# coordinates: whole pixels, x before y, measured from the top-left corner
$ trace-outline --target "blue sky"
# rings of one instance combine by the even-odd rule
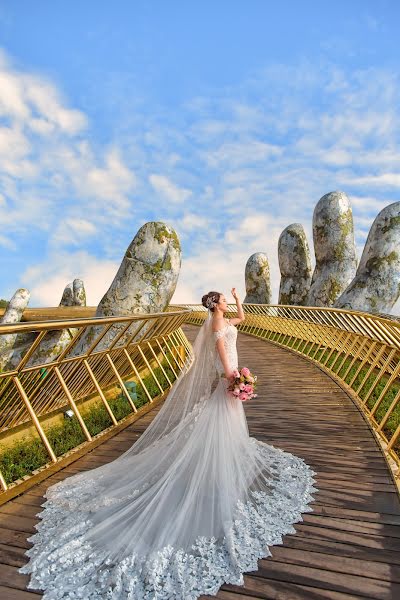
[[[359,257],[373,219],[384,206],[400,199],[400,89],[398,29],[400,4],[397,0],[297,1],[161,1],[0,1],[0,215],[1,297],[8,299],[19,286],[31,290],[30,306],[57,306],[65,285],[77,277],[84,279],[89,304],[96,305],[111,282],[127,247],[141,225],[150,220],[163,220],[177,230],[183,249],[182,268],[174,301],[197,301],[209,288],[227,292],[234,284],[244,297],[244,270],[247,258],[254,252],[266,252],[270,260],[274,303],[278,292],[277,241],[282,230],[294,221],[304,224],[312,248],[311,224],[314,206],[322,195],[333,190],[346,191],[352,204]]]

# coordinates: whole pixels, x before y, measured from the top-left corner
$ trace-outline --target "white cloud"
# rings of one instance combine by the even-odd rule
[[[374,186],[378,185],[384,187],[400,187],[400,173],[384,173],[379,175],[367,175],[359,177],[349,177],[345,179],[345,182],[354,185],[365,185]]]
[[[0,234],[0,246],[1,246],[9,250],[14,251],[17,249],[15,242],[6,236]]]
[[[188,232],[198,229],[202,228],[206,228],[211,222],[205,217],[194,213],[185,213],[183,218],[179,220],[179,229]]]
[[[81,218],[83,223],[89,213],[91,222],[118,223],[130,216],[132,211],[131,194],[136,190],[138,183],[135,173],[122,159],[120,147],[111,144],[107,149],[98,148],[83,136],[88,125],[88,118],[82,111],[69,107],[57,88],[44,77],[15,69],[3,51],[0,55],[0,192],[8,206],[0,204],[0,223],[12,232],[27,233],[35,226],[53,232],[54,240],[58,237],[58,243],[72,243],[77,235],[60,235],[59,222],[67,222],[66,229],[71,229],[71,219],[77,219],[76,231]]]
[[[372,196],[358,196],[352,193],[351,198],[351,204],[353,208],[357,210],[357,212],[366,212],[371,213],[376,215],[386,206],[392,202],[384,199],[380,200]]]
[[[78,188],[92,196],[106,200],[113,204],[117,204],[122,208],[129,208],[129,201],[126,194],[134,190],[137,184],[137,179],[133,172],[126,167],[120,157],[119,152],[115,147],[108,152],[105,158],[105,165],[103,168],[97,167],[90,169],[84,177],[80,184],[76,182]]]
[[[40,133],[49,133],[55,128],[69,135],[73,135],[83,130],[87,124],[87,118],[81,111],[65,107],[59,92],[54,85],[49,82],[42,76],[37,76],[14,69],[3,51],[0,57],[0,115],[4,118],[8,118]],[[47,121],[47,127],[44,126]]]
[[[95,257],[84,251],[73,253],[65,253],[53,254],[52,261],[46,261],[27,268],[22,274],[20,278],[21,285],[29,289],[31,293],[30,306],[58,306],[62,296],[65,286],[76,278],[83,280],[87,297],[87,305],[97,305],[113,280],[120,264],[116,261],[104,260]]]
[[[96,225],[85,219],[78,217],[73,218],[71,217],[60,223],[55,231],[52,235],[51,242],[57,245],[71,244],[72,245],[79,246],[83,244],[98,232]]]
[[[175,184],[167,177],[162,175],[156,174],[151,174],[149,177],[149,181],[154,190],[168,200],[174,203],[182,203],[190,197],[192,193],[189,189],[181,188]]]
[[[233,167],[265,160],[270,157],[279,156],[282,152],[282,148],[275,145],[269,144],[256,140],[243,141],[234,143],[224,143],[214,150],[205,154],[205,159],[208,164],[214,168],[226,164]]]

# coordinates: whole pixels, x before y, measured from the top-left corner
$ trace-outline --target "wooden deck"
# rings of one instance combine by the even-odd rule
[[[238,344],[241,365],[250,366],[259,376],[259,397],[245,407],[251,435],[304,458],[317,473],[317,488],[312,513],[304,513],[303,521],[295,525],[296,533],[285,536],[283,545],[271,547],[272,557],[259,561],[259,570],[245,575],[245,587],[223,585],[217,597],[224,600],[276,599],[283,600],[303,600],[400,599],[400,505],[398,496],[383,456],[361,415],[343,390],[317,367],[288,351],[240,334]],[[80,470],[93,468],[114,459],[132,444],[156,414],[157,408],[110,440],[29,491],[0,507],[0,599],[5,600],[23,600],[38,599],[42,594],[24,590],[29,577],[18,573],[17,568],[25,563],[24,552],[30,543],[25,540],[35,531],[34,527],[46,487]],[[198,328],[188,326],[184,328],[189,339],[194,339]]]

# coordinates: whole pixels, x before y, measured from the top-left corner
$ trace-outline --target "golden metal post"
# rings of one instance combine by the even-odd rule
[[[159,360],[150,343],[148,341],[147,344],[152,354],[158,365],[162,371],[170,387],[171,387],[172,384],[162,364]]]
[[[400,434],[400,424],[399,424],[395,432],[389,442],[388,441],[387,450],[389,450],[390,451],[393,447],[397,440]]]
[[[365,405],[375,389],[377,385],[385,374],[388,366],[393,357],[396,353],[396,350],[394,348],[389,354],[379,373],[376,378],[372,384],[365,397],[362,401]]]
[[[165,337],[162,337],[163,341],[175,362],[180,372],[183,366],[183,365],[180,364],[177,359],[175,355],[172,351]],[[173,348],[174,349],[173,341],[171,344]],[[168,339],[169,341],[169,337],[168,335]]]
[[[346,351],[345,350],[345,348],[346,344],[353,334],[352,333],[348,333],[348,334],[345,338],[342,345],[337,349],[338,351],[338,353],[330,368],[332,372],[336,372],[334,370],[334,367],[336,363],[341,355],[342,351]]]
[[[93,440],[87,428],[71,394],[61,373],[58,367],[54,367],[54,371],[62,387],[72,409],[75,414],[87,440],[89,441]]]
[[[380,359],[385,351],[387,347],[383,345],[376,356],[372,363],[371,363],[370,367],[364,376],[361,383],[360,384],[356,391],[356,393],[358,396],[360,392],[364,385],[368,380],[368,379],[372,372],[376,367]]]
[[[106,355],[106,356],[110,365],[116,376],[119,382],[119,384],[125,396],[132,408],[134,412],[137,412],[137,409],[133,401],[130,396],[128,391],[118,371],[109,354]]]
[[[364,348],[369,341],[369,338],[364,338],[361,343],[359,347],[351,361],[347,369],[342,378],[343,381],[345,381],[354,364],[359,357]]]
[[[36,349],[40,344],[47,332],[48,331],[41,331],[36,338],[28,350],[19,363],[16,369],[17,371],[21,371],[25,365]]]
[[[364,366],[368,361],[378,343],[379,342],[373,341],[368,350],[363,360],[361,358],[361,360],[360,364],[355,373],[352,379],[349,383],[349,387],[352,387],[353,384],[356,380],[359,374]]]
[[[50,457],[53,462],[57,462],[57,458],[38,419],[35,412],[23,387],[18,377],[13,377],[13,381],[20,395],[23,400],[33,422],[43,442]]]
[[[140,353],[144,361],[152,376],[161,392],[163,392],[164,391],[157,378],[151,366],[142,350],[140,346],[138,346],[138,350]]]
[[[6,491],[8,488],[7,484],[0,470],[0,485],[3,491]]]
[[[400,400],[400,387],[399,389],[393,400],[386,413],[382,420],[379,424],[377,428],[377,432],[381,432],[382,430],[389,418],[394,409]]]
[[[83,362],[88,372],[103,403],[114,425],[117,425],[117,421],[102,391],[92,370],[86,358],[85,360],[84,358]]]
[[[168,358],[167,354],[165,353],[163,348],[158,339],[156,339],[156,342],[166,361],[167,361],[170,368],[174,374],[174,377],[177,378],[177,373],[173,367],[172,364]]]
[[[140,375],[133,362],[126,349],[127,348],[124,348],[124,352],[130,364],[144,391],[150,402],[154,402],[149,392],[148,391],[146,386]]]

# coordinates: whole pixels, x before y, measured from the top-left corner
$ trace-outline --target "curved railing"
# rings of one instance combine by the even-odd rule
[[[76,459],[70,455],[78,450],[82,453],[93,447],[148,410],[165,395],[182,368],[191,348],[180,327],[188,317],[188,311],[182,309],[163,313],[124,317],[64,319],[39,322],[22,322],[10,325],[0,325],[0,486],[0,504],[47,475],[44,471],[60,467]],[[28,446],[31,454],[26,456]],[[66,437],[69,445],[65,446]]]
[[[70,319],[0,325],[0,356],[5,356],[8,348],[17,349],[21,356],[13,363],[3,364],[0,373],[0,465],[4,466],[0,478],[0,503],[75,459],[76,455],[87,451],[148,410],[162,399],[181,369],[191,348],[181,329],[183,322],[200,325],[208,312],[200,305],[169,306],[169,313],[123,317]],[[359,312],[324,308],[245,304],[246,320],[238,326],[242,332],[264,339],[288,349],[312,361],[329,374],[349,393],[365,416],[381,445],[395,476],[399,478],[400,450],[400,322],[391,319]],[[41,463],[32,463],[31,471],[12,477],[12,468],[18,474],[18,464],[8,464],[17,460],[10,450],[10,439],[23,441],[25,447],[30,439],[41,450]],[[66,422],[75,435],[67,448],[60,443]],[[56,345],[56,341],[61,345],[53,359],[47,351]],[[96,403],[100,406],[101,418],[89,410]],[[84,351],[79,350],[79,345],[85,337],[87,341]],[[228,310],[234,315],[235,306],[231,305]]]
[[[241,331],[269,341],[299,354],[315,363],[335,379],[353,398],[367,420],[379,441],[398,484],[400,463],[400,322],[390,319],[366,313],[330,308],[245,304],[246,320],[238,326]],[[207,313],[202,305],[186,304],[179,306],[192,310],[187,322],[198,325],[202,323]],[[230,305],[229,311],[235,313],[236,306]]]

